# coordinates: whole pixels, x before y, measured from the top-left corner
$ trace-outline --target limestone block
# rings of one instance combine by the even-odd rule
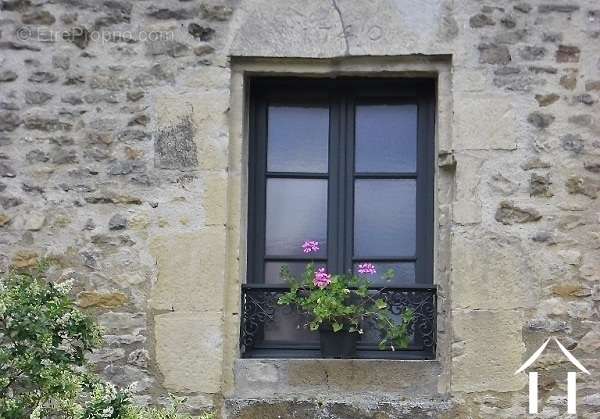
[[[163,384],[169,391],[215,393],[219,391],[221,382],[222,344],[223,339],[222,316],[218,313],[203,313],[173,312],[155,316],[155,345],[156,363],[163,377]]]
[[[456,133],[454,148],[458,150],[478,149],[489,150],[512,150],[516,148],[516,142],[518,134],[516,121],[518,116],[513,108],[511,97],[483,95],[462,95],[454,97],[454,105]]]
[[[183,136],[187,148],[189,148],[188,140],[193,142],[197,156],[197,164],[199,168],[208,170],[221,169],[226,169],[228,164],[227,155],[228,137],[226,113],[229,105],[229,96],[227,90],[209,90],[191,96],[167,95],[158,97],[155,104],[160,132],[179,126],[184,121],[189,121],[189,129],[185,131],[190,135]]]
[[[328,2],[307,2],[300,0],[295,0],[283,2],[275,2],[268,0],[254,1],[247,1],[242,6],[245,16],[235,37],[231,49],[231,55],[248,56],[266,56],[327,57],[343,55],[346,49],[343,28],[338,11]]]
[[[453,220],[458,224],[464,225],[473,224],[477,224],[481,222],[481,202],[476,199],[465,199],[458,201],[454,202],[453,207]]]
[[[523,342],[521,329],[523,321],[521,314],[514,311],[489,311],[485,310],[469,311],[458,310],[453,313],[453,321],[455,340],[464,343],[461,354],[452,358],[452,390],[458,392],[494,391],[501,392],[516,391],[521,389],[526,385],[526,374],[513,375],[522,363],[526,348]]]
[[[151,293],[151,307],[160,310],[184,310],[189,312],[210,311],[221,311],[223,307],[223,299],[225,264],[225,226],[212,226],[193,233],[185,233],[154,237],[151,242],[151,253],[157,259],[158,278]]]
[[[395,0],[350,1],[346,0],[336,0],[332,2],[307,2],[299,0],[280,2],[263,0],[242,2],[243,15],[240,19],[240,28],[233,40],[230,55],[259,57],[270,56],[304,57],[319,58],[352,55],[366,56],[371,55],[437,54],[449,52],[449,43],[456,37],[458,29],[456,22],[442,0],[403,1]]]
[[[108,308],[118,307],[127,303],[128,299],[127,295],[120,292],[101,293],[89,291],[85,291],[78,294],[78,305],[83,308],[93,307]]]
[[[205,219],[206,225],[224,225],[227,220],[227,193],[228,181],[227,172],[215,174],[208,174],[203,176],[204,186],[202,202],[206,212]]]
[[[525,258],[526,253],[522,249],[518,240],[501,238],[494,236],[488,236],[475,240],[470,240],[456,233],[453,238],[452,251],[452,278],[451,282],[454,308],[483,309],[509,309],[525,307],[534,307],[536,303],[536,291],[535,276],[532,274]]]

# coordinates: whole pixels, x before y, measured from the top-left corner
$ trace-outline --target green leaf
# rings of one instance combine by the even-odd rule
[[[342,324],[335,322],[332,324],[332,328],[334,332],[338,332],[338,331],[342,330],[343,326]]]
[[[378,309],[383,309],[387,308],[387,304],[383,299],[380,299],[376,300],[375,304]]]

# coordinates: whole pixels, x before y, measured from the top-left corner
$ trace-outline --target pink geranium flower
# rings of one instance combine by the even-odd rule
[[[358,265],[358,272],[362,274],[366,274],[371,275],[376,274],[376,269],[374,265],[370,263],[363,263]]]
[[[322,289],[329,285],[331,282],[331,274],[327,274],[324,267],[321,268],[320,268],[315,272],[315,276],[313,282],[315,286]]]
[[[305,241],[303,245],[302,244],[303,252],[306,253],[314,253],[319,251],[320,250],[319,243],[318,241]]]

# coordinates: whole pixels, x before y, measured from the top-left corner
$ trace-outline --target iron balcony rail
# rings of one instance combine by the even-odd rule
[[[293,307],[277,305],[278,298],[290,288],[284,285],[258,284],[244,284],[242,288],[240,340],[240,350],[243,358],[307,358],[319,356],[318,343],[294,340],[272,339],[269,334],[269,329],[275,327],[288,316],[288,325],[291,318],[297,319],[300,315]],[[358,342],[358,358],[424,359],[435,359],[436,343],[437,296],[435,287],[428,285],[413,285],[408,287],[383,287],[373,286],[368,289],[380,293],[380,298],[384,298],[392,315],[399,315],[406,308],[411,308],[415,313],[411,328],[411,343],[408,348],[396,350],[380,350],[375,342]],[[366,334],[377,334],[374,325],[363,325]],[[296,323],[296,328],[303,326]]]

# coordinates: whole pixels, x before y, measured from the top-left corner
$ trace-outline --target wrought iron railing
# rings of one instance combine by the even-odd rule
[[[240,348],[242,357],[318,357],[318,342],[315,334],[313,339],[273,339],[269,330],[288,327],[302,328],[307,319],[289,306],[281,306],[277,304],[279,297],[287,291],[287,287],[264,284],[245,284],[242,288],[242,308],[241,317]],[[387,301],[392,317],[400,315],[404,309],[410,307],[415,313],[411,328],[411,342],[409,347],[393,351],[378,349],[376,342],[378,332],[374,325],[364,325],[366,335],[358,346],[358,356],[362,358],[430,359],[435,358],[436,348],[437,295],[435,286],[417,286],[407,287],[370,287],[372,291],[380,294],[379,298],[383,298]],[[371,342],[366,336],[371,336]],[[308,335],[304,332],[304,338]]]

